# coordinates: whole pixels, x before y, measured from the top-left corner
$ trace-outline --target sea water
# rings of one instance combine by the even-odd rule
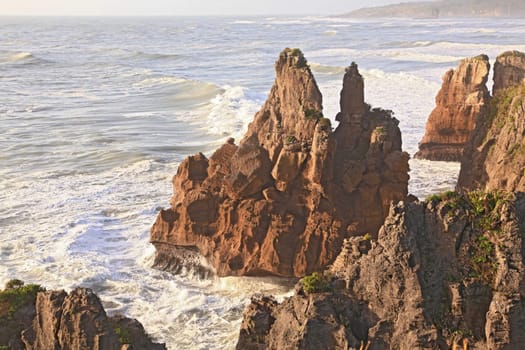
[[[121,313],[137,318],[156,339],[166,342],[170,349],[234,349],[243,310],[253,292],[265,292],[283,297],[290,293],[291,281],[251,278],[218,278],[201,281],[189,271],[177,277],[151,268],[154,249],[148,242],[149,230],[160,208],[169,206],[171,179],[181,159],[198,152],[210,153],[229,137],[240,138],[267,95],[274,79],[273,65],[280,51],[286,47],[301,47],[314,73],[324,97],[324,115],[334,120],[345,66],[357,61],[365,80],[366,100],[373,106],[393,110],[403,133],[403,149],[413,155],[440,86],[441,76],[465,57],[486,53],[493,60],[501,51],[515,49],[524,51],[525,20],[360,20],[332,17],[108,18],[34,18],[0,17],[0,285],[13,277],[55,288],[91,287],[97,292],[110,314]],[[410,192],[419,197],[454,188],[459,164],[411,160]]]

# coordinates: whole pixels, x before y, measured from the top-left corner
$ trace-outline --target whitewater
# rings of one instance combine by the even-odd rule
[[[265,99],[274,79],[273,65],[281,49],[298,46],[304,53],[323,93],[324,115],[334,120],[337,111],[344,67],[356,61],[365,79],[365,99],[373,106],[393,110],[403,132],[403,149],[414,155],[441,83],[441,76],[462,58],[485,53],[492,59],[505,50],[524,50],[525,20],[410,20],[360,20],[331,17],[204,17],[108,18],[0,17],[0,286],[14,277],[52,289],[90,287],[100,296],[109,314],[122,313],[138,319],[155,339],[167,343],[169,349],[234,349],[243,309],[253,293],[270,293],[282,298],[289,294],[294,281],[265,278],[226,278],[198,279],[190,270],[179,276],[151,269],[155,249],[149,244],[149,230],[160,208],[167,207],[171,192],[171,178],[185,156],[199,152],[209,154],[229,137],[240,138]],[[420,197],[454,188],[459,164],[411,160],[410,193]]]

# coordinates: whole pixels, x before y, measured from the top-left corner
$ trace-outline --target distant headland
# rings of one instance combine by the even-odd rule
[[[502,1],[488,0],[443,0],[439,1],[406,2],[378,7],[370,7],[358,9],[343,15],[345,17],[367,18],[382,17],[432,18],[469,17],[505,18],[510,17],[525,17],[525,3],[521,0],[506,0]]]

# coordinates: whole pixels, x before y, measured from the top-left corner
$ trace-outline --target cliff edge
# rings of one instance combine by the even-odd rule
[[[351,238],[345,241],[343,250],[330,269],[323,274],[316,274],[303,278],[296,288],[294,295],[280,303],[269,297],[254,297],[244,313],[237,349],[369,349],[373,350],[446,349],[454,348],[519,350],[525,348],[525,241],[525,196],[522,192],[515,195],[502,192],[487,193],[476,191],[461,195],[452,192],[431,198],[428,202],[400,203],[392,207],[376,240],[368,236]]]

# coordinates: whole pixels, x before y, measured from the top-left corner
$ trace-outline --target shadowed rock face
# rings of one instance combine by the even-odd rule
[[[508,51],[498,56],[494,65],[494,80],[493,91],[494,95],[499,91],[510,87],[523,84],[525,81],[525,54],[517,51]]]
[[[466,147],[461,163],[461,168],[457,186],[458,189],[471,189],[478,188],[489,190],[525,191],[525,84],[522,80],[525,76],[525,55],[517,52],[507,52],[498,57],[494,72],[494,88],[495,92],[486,113],[481,117]]]
[[[322,116],[322,97],[304,57],[298,49],[287,49],[280,54],[275,66],[276,79],[267,100],[250,125],[247,132],[238,145],[231,140],[217,150],[209,159],[201,154],[189,157],[182,162],[173,180],[174,195],[171,200],[171,208],[160,212],[151,230],[151,241],[157,249],[156,266],[177,272],[186,264],[184,254],[190,257],[190,264],[200,269],[215,270],[218,275],[259,275],[300,276],[324,268],[336,258],[345,237],[367,232],[375,235],[388,212],[390,202],[404,199],[407,193],[409,155],[401,151],[401,137],[397,121],[386,111],[370,108],[364,103],[363,80],[355,64],[349,67],[344,78],[341,96],[341,111],[336,118],[340,123],[333,133],[329,120]],[[200,253],[211,266],[207,269],[198,259],[196,252]]]
[[[465,146],[477,120],[485,113],[490,97],[486,84],[488,78],[490,66],[488,56],[481,55],[476,57],[462,60],[456,70],[450,70],[444,75],[442,87],[436,98],[436,106],[427,120],[425,135],[419,144],[419,151],[415,154],[415,158],[442,161],[460,161]]]
[[[470,197],[450,194],[427,203],[398,204],[392,207],[377,240],[358,237],[346,239],[342,251],[329,270],[328,286],[322,285],[320,292],[306,292],[301,282],[296,287],[295,294],[280,304],[270,298],[254,298],[245,311],[237,349],[358,349],[369,341],[373,350],[449,349],[466,341],[469,349],[509,349],[516,350],[525,348],[525,241],[525,195],[521,193],[502,198],[497,195],[476,193]]]
[[[3,316],[0,311],[0,345],[7,344],[10,349],[40,350],[45,349],[80,350],[121,350],[130,349],[161,350],[167,348],[162,344],[153,343],[142,326],[138,321],[121,316],[107,317],[99,298],[89,289],[78,288],[68,294],[64,291],[40,291],[36,293],[36,297],[20,297],[16,300],[10,300],[16,304],[16,311],[4,323]],[[19,300],[23,300],[22,305]]]

